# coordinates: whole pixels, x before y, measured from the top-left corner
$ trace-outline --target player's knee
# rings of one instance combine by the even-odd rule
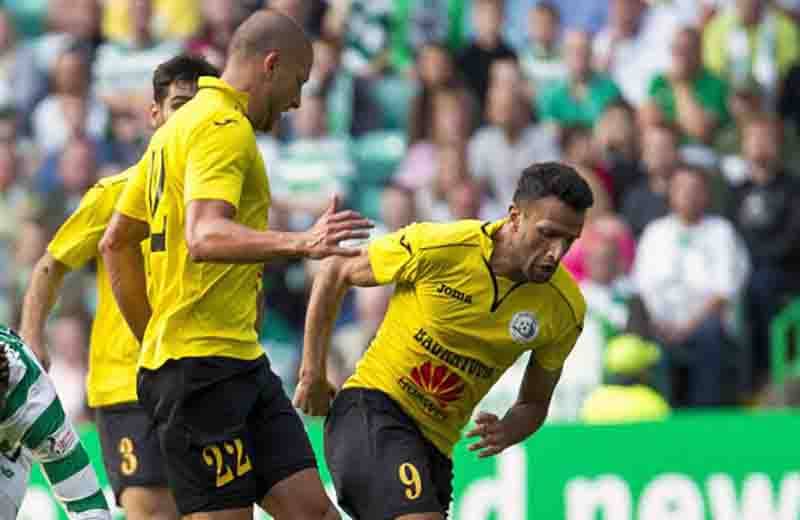
[[[153,488],[131,487],[124,490],[121,497],[121,504],[128,520],[178,520],[179,516],[173,499],[167,489]]]

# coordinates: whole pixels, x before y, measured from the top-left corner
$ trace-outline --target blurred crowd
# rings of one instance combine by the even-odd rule
[[[591,185],[595,198],[583,235],[563,262],[579,281],[588,302],[587,324],[575,352],[569,359],[553,404],[553,418],[573,421],[610,386],[646,385],[672,408],[754,404],[770,385],[770,322],[800,291],[800,84],[800,1],[793,0],[106,0],[2,0],[0,11],[0,261],[0,322],[17,324],[29,274],[54,232],[97,178],[119,172],[137,161],[149,137],[150,79],[155,66],[182,51],[195,54],[222,68],[232,31],[251,11],[267,6],[283,10],[304,26],[313,39],[315,62],[299,109],[284,118],[275,133],[257,138],[268,169],[273,199],[272,228],[305,229],[335,195],[377,222],[376,234],[390,232],[417,220],[501,219],[512,198],[519,172],[534,161],[560,160],[575,166]],[[74,419],[88,418],[83,392],[88,336],[95,300],[91,271],[70,277],[49,330],[53,377]],[[293,384],[300,354],[306,299],[315,265],[284,260],[265,267],[267,314],[261,336],[272,362],[289,387]],[[336,384],[347,377],[381,321],[392,288],[354,289],[337,324],[329,371]],[[487,399],[488,406],[512,402],[525,360],[520,361]]]

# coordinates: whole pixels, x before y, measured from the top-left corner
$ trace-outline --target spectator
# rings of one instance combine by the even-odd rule
[[[101,8],[97,0],[51,0],[48,4],[48,25],[51,31],[23,46],[19,50],[19,55],[14,72],[14,85],[15,103],[20,119],[20,130],[25,136],[31,133],[31,115],[35,107],[48,93],[48,76],[59,56],[71,47],[86,46],[89,55],[88,62],[92,63],[96,55],[97,48],[102,42],[100,27]]]
[[[198,29],[201,22],[201,12],[197,0],[153,0],[153,8],[152,31],[158,38],[173,39],[187,39]],[[124,41],[132,39],[129,4],[129,0],[104,0],[102,23],[102,31],[106,38],[117,41]],[[237,0],[238,5],[244,2]]]
[[[614,208],[620,208],[625,197],[631,188],[642,176],[642,167],[640,159],[640,139],[635,110],[621,99],[608,106],[594,127],[593,135],[596,151],[604,169],[608,174],[613,191],[613,197],[612,204]]]
[[[750,268],[747,252],[731,223],[723,218],[707,215],[710,199],[707,175],[699,169],[683,166],[676,171],[670,183],[669,197],[671,213],[650,223],[646,228],[639,243],[634,271],[635,282],[651,318],[656,335],[665,346],[673,384],[671,401],[678,406],[719,406],[726,402],[724,374],[726,363],[732,356],[726,348],[732,310],[747,279]],[[685,380],[679,376],[686,374]]]
[[[540,2],[532,6],[528,14],[528,41],[520,53],[520,63],[523,74],[527,82],[528,94],[531,99],[535,98],[536,93],[546,89],[556,82],[563,80],[567,77],[567,70],[562,57],[560,15],[557,9],[551,2]]]
[[[4,265],[8,266],[13,264],[12,260],[14,244],[22,226],[23,221],[32,216],[36,210],[37,206],[33,197],[25,186],[25,180],[21,171],[22,165],[13,142],[1,142],[0,147],[0,262]],[[9,278],[11,274],[7,269],[0,273],[0,319],[4,318],[11,318],[7,289],[12,284]],[[6,319],[3,323],[11,323],[10,319]]]
[[[342,63],[346,70],[357,77],[374,78],[386,70],[390,63],[390,31],[394,17],[394,0],[352,0],[348,3],[340,3],[347,6],[346,10],[341,15],[345,21],[343,29],[343,38],[345,46]]]
[[[710,21],[703,34],[703,55],[706,66],[713,72],[735,86],[739,86],[753,77],[764,90],[770,104],[775,102],[779,83],[800,55],[800,34],[796,25],[792,19],[773,7],[765,0],[736,0],[735,6],[722,10]]]
[[[452,55],[444,45],[436,43],[429,43],[422,47],[417,57],[416,69],[418,81],[417,92],[413,98],[409,109],[408,142],[410,146],[419,141],[429,140],[432,130],[433,111],[432,109],[434,93],[441,88],[455,88],[461,86],[461,81],[459,80]]]
[[[14,106],[14,85],[15,81],[14,76],[15,70],[18,66],[17,61],[18,56],[15,29],[9,12],[0,7],[0,107],[4,107],[9,108]]]
[[[595,424],[662,420],[670,414],[670,406],[653,385],[653,371],[661,357],[658,346],[632,334],[618,337],[611,341],[605,354],[605,369],[609,382],[594,391],[585,402],[581,414],[582,418],[585,422]]]
[[[655,220],[665,216],[670,212],[667,197],[670,181],[679,163],[678,140],[677,134],[672,128],[663,126],[654,126],[644,129],[642,152],[645,176],[639,180],[629,191],[624,200],[621,212],[633,231],[634,236],[638,239],[648,224]]]
[[[151,73],[157,66],[180,52],[182,47],[177,41],[159,41],[152,30],[153,0],[128,0],[130,9],[131,35],[130,39],[125,41],[114,41],[103,44],[98,50],[94,71],[96,85],[98,93],[113,111],[125,111],[131,106],[140,106],[144,114],[151,101],[150,84]]]
[[[470,174],[465,143],[454,143],[441,147],[437,156],[437,172],[432,184],[415,191],[416,212],[421,220],[439,222],[444,222],[468,218],[479,218],[485,220],[490,220],[504,214],[503,208],[484,197],[480,184]],[[478,194],[473,193],[477,187]]]
[[[747,166],[747,180],[735,190],[732,218],[749,249],[753,269],[745,293],[746,313],[750,324],[752,356],[752,379],[755,391],[765,382],[769,367],[769,327],[772,320],[790,298],[800,294],[800,181],[786,173],[780,158],[781,122],[775,117],[763,114],[754,116],[743,130],[743,151]]]
[[[604,214],[589,222],[580,238],[576,241],[562,261],[564,265],[575,278],[581,283],[592,280],[602,285],[606,285],[630,273],[635,255],[635,244],[633,236],[629,227],[623,219],[613,214]],[[595,257],[590,257],[596,249],[600,251]],[[607,263],[590,263],[596,260],[602,260]],[[609,249],[614,255],[604,255]],[[616,263],[610,263],[609,258],[612,256]],[[593,275],[592,270],[598,271]]]
[[[560,144],[562,160],[566,163],[572,165],[588,183],[594,196],[594,204],[587,210],[586,215],[587,222],[612,211],[613,185],[609,175],[599,164],[590,129],[583,126],[571,126],[563,129],[561,133]]]
[[[474,0],[472,7],[472,16],[475,29],[475,38],[458,56],[458,66],[467,84],[476,96],[480,107],[484,110],[489,84],[489,74],[491,65],[495,60],[510,59],[516,60],[516,54],[502,38],[503,10],[503,0]]]
[[[34,141],[41,151],[46,154],[60,150],[72,138],[86,136],[96,139],[102,138],[109,123],[109,113],[107,107],[91,92],[91,78],[89,56],[84,46],[77,46],[68,49],[57,59],[51,72],[52,93],[38,104],[32,116]]]
[[[482,185],[486,193],[490,193],[495,201],[507,201],[512,200],[518,179],[518,173],[534,162],[559,159],[558,145],[551,129],[533,124],[530,105],[521,88],[521,83],[493,86],[488,96],[486,109],[488,125],[477,131],[469,143],[469,170]]]
[[[472,99],[469,93],[464,88],[438,89],[433,96],[432,109],[432,131],[429,139],[416,142],[409,147],[405,157],[393,177],[398,184],[410,189],[415,190],[431,184],[435,176],[439,149],[448,145],[466,142],[471,132],[474,119],[472,107]]]
[[[53,350],[52,364],[49,372],[62,403],[67,416],[71,421],[79,423],[90,420],[89,410],[86,403],[85,381],[88,370],[88,337],[86,324],[78,317],[66,316],[57,319],[50,331],[50,344]]]
[[[569,77],[537,95],[539,115],[542,119],[562,126],[579,124],[593,126],[609,104],[620,98],[620,91],[612,79],[605,74],[597,73],[592,70],[592,52],[588,34],[580,31],[571,31],[566,34],[564,44],[564,58]]]
[[[284,146],[280,157],[271,172],[270,185],[274,204],[285,207],[293,217],[290,223],[290,229],[306,229],[309,220],[313,222],[328,207],[331,196],[339,195],[341,201],[347,197],[347,188],[354,173],[354,165],[349,153],[348,143],[343,138],[330,136],[327,131],[325,100],[321,96],[306,95],[292,118],[296,139]]]
[[[187,41],[186,50],[192,54],[201,56],[222,71],[226,60],[227,48],[231,40],[235,28],[247,17],[248,13],[244,3],[239,0],[202,0],[200,4],[201,18],[202,22],[196,34]]]
[[[413,58],[425,45],[435,42],[441,42],[453,53],[457,53],[464,45],[464,34],[465,10],[470,3],[461,0],[394,0],[394,13],[391,34],[391,64],[394,70],[402,74],[408,71],[413,63]]]
[[[671,41],[677,28],[678,16],[670,5],[649,6],[644,0],[611,0],[608,25],[595,38],[593,46],[597,70],[608,73],[619,86],[623,96],[632,105],[637,106],[645,100],[648,81],[658,72],[667,68],[669,61],[668,47],[663,44],[664,40]]]
[[[730,119],[727,107],[728,90],[726,83],[706,69],[702,64],[700,32],[693,28],[683,28],[676,33],[671,48],[672,60],[668,71],[657,75],[650,82],[648,90],[650,109],[656,115],[657,123],[675,125],[681,130],[683,137],[692,142],[711,144],[717,131],[728,124]]]
[[[3,309],[10,319],[7,323],[14,324],[19,323],[22,302],[24,294],[29,282],[32,271],[37,261],[44,253],[50,237],[47,229],[42,223],[32,219],[27,219],[20,221],[15,239],[8,277],[2,288],[2,292],[6,293],[11,306],[8,310]],[[0,298],[0,305],[2,305],[4,298]]]
[[[343,138],[353,135],[358,136],[379,126],[379,116],[368,91],[371,83],[347,72],[341,65],[341,48],[336,40],[320,38],[313,41],[314,59],[309,80],[303,87],[304,92],[323,96],[326,102],[328,132],[332,135]]]

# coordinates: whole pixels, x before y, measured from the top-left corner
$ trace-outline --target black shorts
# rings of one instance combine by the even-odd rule
[[[145,410],[135,402],[96,408],[96,421],[106,472],[118,504],[124,490],[129,487],[167,487],[167,478],[159,441],[150,419]]]
[[[316,467],[316,461],[303,424],[284,392],[280,378],[270,370],[266,357],[262,356],[253,362],[221,357],[189,358],[169,361],[157,370],[140,369],[138,379],[138,393],[140,401],[154,420],[166,462],[167,477],[181,515],[247,507],[259,502],[275,484],[302,470]]]
[[[356,520],[392,520],[398,516],[417,513],[442,513],[446,519],[452,495],[452,461],[423,436],[413,420],[402,410],[398,404],[383,392],[363,389],[344,389],[337,395],[326,420],[325,431],[325,455],[337,494],[339,506]]]

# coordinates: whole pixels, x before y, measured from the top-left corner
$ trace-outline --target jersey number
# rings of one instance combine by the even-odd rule
[[[151,213],[151,217],[155,216],[164,193],[165,183],[165,162],[163,149],[152,153],[151,161],[150,173],[148,177],[149,182],[148,197],[150,203]],[[166,227],[167,219],[164,215],[161,232],[155,232],[151,227],[151,252],[163,252],[166,248]]]
[[[216,444],[212,444],[203,448],[202,455],[205,463],[210,467],[216,467],[216,487],[220,487],[224,486],[236,478],[244,475],[252,470],[252,465],[248,455],[244,453],[242,440],[237,438],[230,442],[224,442],[220,445]],[[225,460],[226,458],[230,459],[232,455],[236,473]],[[225,457],[225,453],[230,457]]]
[[[406,486],[405,495],[409,500],[416,500],[422,494],[422,483],[419,471],[415,465],[407,462],[400,465],[398,469],[398,475],[402,484]]]
[[[119,443],[118,450],[121,456],[120,469],[121,473],[126,476],[130,476],[136,472],[138,468],[138,459],[134,452],[134,445],[132,440],[127,437],[123,437]]]

